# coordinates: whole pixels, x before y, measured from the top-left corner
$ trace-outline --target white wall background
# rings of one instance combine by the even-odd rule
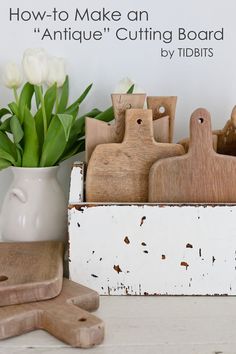
[[[132,78],[151,95],[175,95],[179,97],[177,110],[175,140],[188,135],[188,122],[191,112],[199,106],[206,107],[212,114],[213,128],[221,128],[230,114],[232,108],[236,102],[236,40],[235,17],[236,5],[235,0],[177,0],[162,1],[152,0],[122,0],[118,2],[114,0],[66,0],[42,0],[38,1],[22,0],[10,0],[0,3],[0,67],[8,60],[20,61],[24,50],[29,47],[44,47],[53,55],[66,57],[68,72],[71,78],[71,100],[76,97],[87,84],[94,82],[94,88],[82,109],[84,112],[95,106],[102,109],[110,105],[110,94],[119,80],[127,75]],[[42,42],[33,32],[34,27],[55,29],[59,30],[65,27],[71,27],[75,29],[98,29],[109,26],[113,29],[128,24],[130,28],[151,27],[162,30],[175,30],[179,27],[196,30],[215,30],[225,27],[225,38],[223,42],[184,42],[181,46],[190,46],[213,47],[216,55],[212,58],[201,58],[185,59],[177,58],[170,60],[161,58],[159,52],[163,44],[158,42],[119,42],[108,35],[103,41],[93,42],[87,42],[81,45],[77,42],[53,41],[46,40]],[[120,10],[123,14],[130,10],[148,10],[150,17],[148,23],[129,23],[125,20],[119,23],[82,23],[53,23],[50,19],[44,23],[24,22],[9,22],[9,7],[18,8],[25,10],[52,10],[55,6],[59,10],[66,10],[72,13],[75,8],[96,10],[105,7],[112,10]],[[11,172],[7,170],[0,173],[0,206],[11,179]],[[66,190],[68,189],[68,178],[70,170],[71,160],[63,165],[60,174],[60,178]],[[0,105],[4,106],[12,99],[11,92],[1,86],[0,93]],[[180,46],[175,40],[172,44],[165,45],[166,49]]]

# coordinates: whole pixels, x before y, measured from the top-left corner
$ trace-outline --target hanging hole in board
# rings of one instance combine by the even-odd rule
[[[81,318],[77,321],[84,322],[88,320],[85,318]]]
[[[203,118],[198,118],[198,122],[199,124],[203,124],[204,120]]]
[[[132,105],[131,104],[127,104],[126,107],[126,109],[131,109],[132,107]]]
[[[158,111],[159,111],[160,114],[164,114],[166,110],[164,106],[160,106]]]
[[[142,119],[138,119],[137,121],[137,125],[138,123],[139,125],[143,123]]]
[[[2,282],[8,280],[8,277],[4,275],[0,275],[0,282]]]

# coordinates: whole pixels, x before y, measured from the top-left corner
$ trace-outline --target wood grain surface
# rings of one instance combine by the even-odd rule
[[[7,306],[0,308],[0,339],[3,339],[15,336],[38,329],[43,329],[59,339],[69,344],[74,347],[79,347],[88,348],[100,343],[104,337],[104,323],[99,319],[86,311],[92,311],[97,309],[99,305],[99,297],[97,293],[92,290],[64,278],[62,291],[60,295],[54,299],[27,304]]]
[[[146,97],[146,94],[111,94],[114,112],[115,120],[114,124],[108,123],[92,118],[87,117],[86,120],[86,161],[88,162],[95,147],[100,144],[111,143],[117,143],[122,142],[124,137],[125,127],[125,110],[133,108],[143,108]]]
[[[126,111],[126,125],[124,141],[120,144],[104,144],[97,146],[91,158],[88,166],[86,184],[86,198],[88,202],[146,202],[148,199],[148,177],[150,168],[155,161],[162,158],[184,154],[183,146],[175,144],[159,143],[154,141],[153,134],[152,111],[140,109],[130,109]]]
[[[153,118],[154,122],[167,116],[169,117],[168,122],[168,129],[166,125],[164,132],[165,130],[165,135],[163,131],[163,139],[161,140],[155,139],[158,141],[163,142],[167,142],[171,143],[173,140],[174,128],[175,114],[176,110],[177,98],[176,96],[148,96],[147,99],[147,107],[148,109],[152,109],[153,113]]]
[[[212,132],[213,136],[213,144],[214,150],[221,154],[236,156],[236,106],[232,109],[231,117],[226,123],[223,129],[219,130],[215,130]],[[183,145],[184,148],[187,153],[189,146],[189,138],[185,138],[178,142],[179,144]]]
[[[48,299],[57,296],[60,292],[62,287],[63,271],[63,243],[59,242],[52,242],[30,242],[8,243],[0,243],[0,306],[24,303]]]
[[[149,187],[149,202],[194,203],[232,203],[236,202],[236,185],[233,178],[236,172],[236,157],[217,154],[213,149],[212,140],[211,122],[210,115],[205,109],[197,109],[192,115],[190,122],[190,144],[188,153],[183,156],[171,158],[155,163],[150,170]]]

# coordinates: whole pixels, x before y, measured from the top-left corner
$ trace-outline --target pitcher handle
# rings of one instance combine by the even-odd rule
[[[10,192],[10,194],[18,198],[22,203],[26,203],[27,201],[27,197],[26,193],[22,190],[18,188],[13,188]]]

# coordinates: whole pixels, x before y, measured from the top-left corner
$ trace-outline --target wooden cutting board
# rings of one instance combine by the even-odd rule
[[[115,120],[115,124],[108,123],[92,118],[87,117],[85,130],[86,134],[86,161],[88,162],[95,147],[100,144],[111,143],[115,143],[122,142],[124,136],[125,128],[125,110],[133,108],[143,108],[146,97],[146,94],[112,94],[112,103],[114,111]]]
[[[148,109],[152,109],[153,113],[153,118],[154,122],[159,120],[163,120],[164,116],[166,121],[166,117],[167,115],[168,117],[168,125],[165,121],[165,127],[162,128],[163,131],[161,140],[155,139],[158,141],[163,142],[167,142],[171,143],[173,140],[174,128],[175,114],[176,110],[177,98],[176,96],[148,96],[147,99],[147,107]]]
[[[114,124],[112,123],[108,123],[92,118],[86,117],[86,161],[88,162],[96,146],[100,144],[111,143],[118,143],[122,142],[124,137],[125,131],[125,113],[127,109],[134,109],[143,108],[145,102],[146,94],[112,94],[112,101],[114,112],[115,120]],[[165,114],[159,114],[158,119],[157,118],[157,113],[155,113],[155,119],[153,122],[154,135],[154,139],[158,142],[169,142],[169,133],[170,117]],[[167,110],[168,112],[173,113],[173,110]],[[167,103],[166,107],[170,107]]]
[[[218,154],[214,151],[212,143],[212,135],[210,114],[204,109],[197,109],[192,115],[190,122],[190,144],[188,153],[180,157],[175,157],[160,161],[154,164],[150,170],[149,187],[149,202],[156,202],[187,203],[232,203],[236,202],[236,184],[233,177],[236,173],[236,157],[228,156]]]
[[[236,106],[235,106],[232,111],[231,115],[231,119],[227,121],[223,129],[213,131],[213,144],[214,150],[221,154],[236,156]],[[179,140],[179,144],[183,145],[184,148],[187,153],[189,146],[189,138],[187,138],[180,141]]]
[[[0,339],[3,339],[15,336],[38,329],[45,330],[57,338],[69,344],[74,347],[88,348],[101,343],[104,337],[104,323],[99,319],[86,311],[92,311],[97,309],[99,305],[99,297],[97,293],[85,287],[64,278],[62,291],[59,296],[54,299],[32,303],[19,305],[8,306],[0,308]]]
[[[60,292],[62,287],[63,271],[63,243],[59,242],[52,242],[36,242],[0,243],[0,306],[24,303],[48,299],[57,296]]]
[[[88,202],[147,202],[148,198],[148,177],[150,168],[155,161],[162,158],[184,154],[183,146],[175,144],[159,143],[154,141],[153,135],[152,110],[134,109],[130,109],[126,111],[126,125],[124,141],[120,144],[105,144],[97,146],[91,158],[88,166],[86,184],[86,197]]]

